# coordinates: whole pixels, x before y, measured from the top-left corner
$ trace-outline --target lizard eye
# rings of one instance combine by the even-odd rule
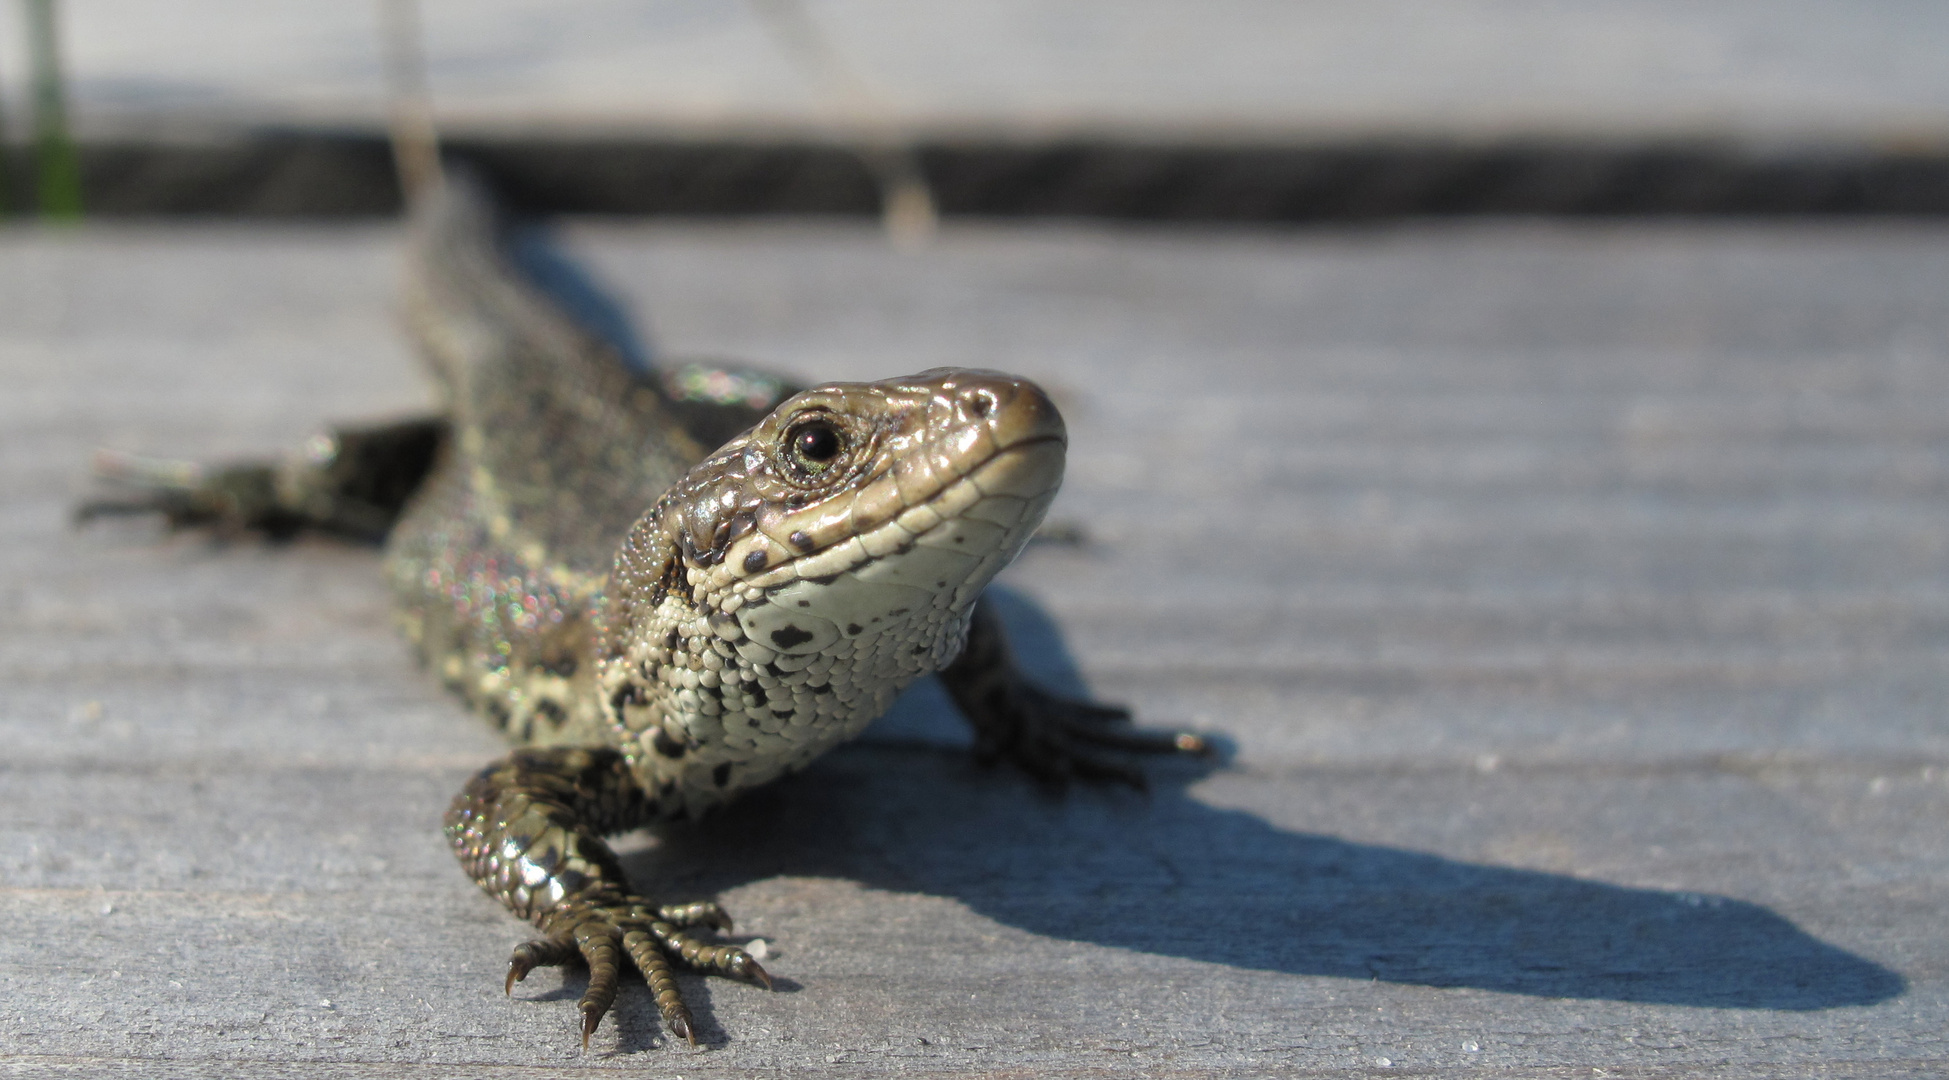
[[[808,473],[814,475],[821,473],[840,457],[844,449],[844,441],[839,431],[829,422],[821,419],[813,419],[794,426],[786,435],[786,448],[795,463]]]

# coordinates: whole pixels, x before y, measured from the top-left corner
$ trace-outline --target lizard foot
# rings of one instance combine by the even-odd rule
[[[939,673],[944,686],[976,730],[976,759],[986,764],[1006,759],[1049,786],[1061,789],[1072,779],[1119,781],[1139,790],[1148,788],[1142,771],[1114,755],[1118,753],[1157,754],[1171,753],[1208,754],[1209,747],[1205,739],[1188,732],[1142,730],[1128,727],[1129,710],[1069,699],[1049,693],[1028,679],[1016,663],[1000,620],[987,600],[981,600],[971,614],[968,637],[961,656]]]
[[[95,455],[93,473],[114,492],[84,501],[73,511],[76,525],[110,515],[161,514],[171,529],[209,527],[222,537],[255,531],[282,540],[309,529],[372,542],[381,541],[425,476],[446,437],[446,422],[438,417],[417,417],[372,425],[339,428],[313,436],[301,452],[281,459],[216,465],[155,458],[104,450]]]
[[[1131,715],[1127,709],[1058,697],[1019,677],[1011,677],[978,702],[963,703],[976,727],[976,758],[985,764],[1005,759],[1049,786],[1060,788],[1073,779],[1120,782],[1138,790],[1148,789],[1143,771],[1115,754],[1207,754],[1210,747],[1202,737],[1188,732],[1135,729],[1127,725]]]
[[[656,907],[639,898],[625,898],[618,902],[576,905],[547,920],[552,935],[524,943],[513,951],[504,987],[506,993],[536,967],[566,965],[579,957],[589,966],[589,984],[580,1002],[583,1048],[616,998],[622,967],[619,953],[624,953],[644,977],[670,1031],[697,1045],[693,1020],[674,978],[672,959],[693,970],[748,979],[771,989],[772,979],[742,947],[714,944],[688,931],[699,926],[730,932],[732,921],[719,905],[711,901]]]
[[[172,530],[210,525],[221,534],[234,535],[254,528],[280,538],[296,533],[302,521],[280,505],[276,489],[276,466],[266,463],[249,463],[213,468],[191,462],[159,459],[105,450],[96,453],[93,466],[96,477],[118,488],[118,493],[84,501],[74,509],[74,521],[79,525],[107,515],[162,514]]]

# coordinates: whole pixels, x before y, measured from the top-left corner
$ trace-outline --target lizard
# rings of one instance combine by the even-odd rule
[[[172,524],[285,535],[308,528],[382,540],[398,623],[423,662],[517,747],[470,778],[445,815],[444,832],[469,878],[541,933],[512,951],[504,991],[539,967],[585,962],[590,976],[579,1004],[584,1048],[613,1002],[627,965],[641,971],[669,1031],[695,1046],[696,1026],[673,975],[679,967],[771,985],[770,976],[744,947],[718,940],[734,923],[715,900],[660,903],[632,886],[603,836],[705,813],[857,736],[909,684],[933,673],[974,727],[979,760],[1008,760],[1053,786],[1075,778],[1143,783],[1122,753],[1205,753],[1199,735],[1129,728],[1127,710],[1058,697],[1023,676],[983,589],[1034,534],[1060,484],[1068,440],[1061,412],[1034,382],[994,371],[942,368],[869,383],[831,383],[803,389],[751,370],[693,369],[674,381],[589,324],[531,266],[486,185],[460,168],[414,195],[407,222],[406,325],[444,401],[438,416],[327,432],[283,460],[212,467],[105,454],[96,471],[135,494],[83,504],[78,515],[159,510]]]

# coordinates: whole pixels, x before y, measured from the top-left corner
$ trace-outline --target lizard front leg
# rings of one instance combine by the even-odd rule
[[[985,763],[1006,759],[1047,784],[1059,787],[1073,777],[1089,780],[1118,780],[1140,789],[1146,787],[1143,772],[1100,751],[1206,754],[1210,748],[1204,739],[1192,733],[1133,729],[1124,724],[1131,716],[1127,709],[1062,698],[1043,689],[1023,674],[1007,641],[1006,631],[986,597],[978,600],[972,614],[966,644],[958,657],[939,673],[946,690],[976,730],[976,757]]]
[[[642,973],[669,1029],[695,1045],[694,1025],[672,975],[672,958],[696,970],[752,979],[770,988],[770,976],[741,948],[711,943],[689,932],[695,926],[730,931],[732,922],[715,902],[660,906],[632,892],[614,852],[600,837],[646,824],[656,817],[656,807],[638,785],[621,754],[611,749],[550,748],[520,750],[488,767],[468,783],[445,816],[445,830],[468,876],[517,915],[534,923],[544,936],[515,948],[504,988],[509,990],[535,967],[561,965],[579,957],[588,963],[591,978],[580,1003],[584,1047],[615,999],[623,952]]]

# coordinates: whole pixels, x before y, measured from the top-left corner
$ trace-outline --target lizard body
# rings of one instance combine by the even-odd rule
[[[592,974],[582,1002],[584,1045],[613,1000],[625,958],[643,973],[672,1032],[694,1041],[692,1020],[672,977],[673,965],[770,982],[749,953],[711,938],[731,921],[713,901],[658,904],[632,888],[602,836],[665,819],[693,816],[796,768],[863,730],[911,681],[936,672],[976,728],[978,754],[1011,760],[1044,778],[1141,778],[1097,750],[1201,751],[1195,736],[1114,728],[1124,711],[1054,698],[1021,678],[980,591],[1029,539],[1059,486],[1067,437],[1058,411],[1032,382],[992,372],[944,369],[873,383],[838,383],[698,410],[635,367],[617,346],[579,321],[516,263],[490,198],[462,173],[418,195],[409,228],[406,320],[444,398],[440,418],[342,432],[301,459],[217,470],[112,457],[103,471],[148,490],[143,500],[85,505],[82,511],[161,509],[175,522],[284,530],[307,525],[387,537],[385,563],[403,630],[432,670],[521,747],[472,778],[445,816],[446,833],[469,876],[543,935],[514,950],[507,986],[540,965],[586,960]]]

